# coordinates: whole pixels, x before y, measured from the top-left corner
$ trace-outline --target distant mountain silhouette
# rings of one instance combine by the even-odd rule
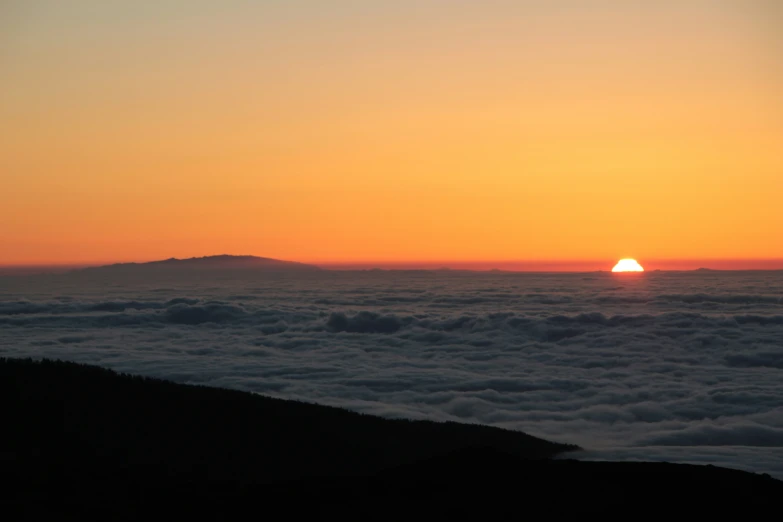
[[[121,263],[81,269],[76,272],[114,272],[133,273],[147,271],[185,271],[208,270],[248,270],[271,271],[318,271],[323,269],[316,266],[302,263],[247,255],[217,255],[182,259],[172,258],[164,260],[140,263]]]
[[[715,467],[656,463],[583,462],[550,458],[578,448],[503,429],[477,425],[384,419],[334,408],[222,389],[187,385],[115,373],[106,369],[71,363],[0,358],[0,403],[4,428],[0,432],[0,462],[6,477],[3,512],[7,520],[223,520],[266,518],[319,519],[336,514],[338,520],[515,520],[530,512],[623,514],[624,518],[698,510],[699,514],[741,510],[745,519],[763,519],[760,514],[779,507],[783,484],[772,477]]]

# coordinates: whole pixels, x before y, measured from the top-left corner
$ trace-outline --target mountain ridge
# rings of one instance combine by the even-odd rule
[[[166,259],[146,262],[128,262],[89,267],[78,269],[73,272],[85,272],[130,271],[156,269],[215,270],[236,269],[249,270],[302,271],[322,271],[320,267],[304,263],[250,255],[235,255],[222,254],[218,255],[186,258],[179,259],[174,257]]]

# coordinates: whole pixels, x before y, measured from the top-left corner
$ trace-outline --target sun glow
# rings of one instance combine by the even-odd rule
[[[612,270],[612,272],[643,272],[644,268],[634,259],[621,259],[615,266]]]

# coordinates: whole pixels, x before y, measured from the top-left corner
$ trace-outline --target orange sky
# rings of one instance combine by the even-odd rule
[[[569,263],[580,260],[653,259],[783,259],[783,70],[783,8],[768,0],[686,0],[675,2],[455,0],[209,2],[205,0],[144,2],[13,0],[0,3],[0,264],[89,263],[237,253],[321,263],[454,263],[479,260]]]

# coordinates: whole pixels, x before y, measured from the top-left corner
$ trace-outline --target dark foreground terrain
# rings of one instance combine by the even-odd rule
[[[381,419],[334,408],[268,398],[242,392],[185,385],[115,373],[105,369],[62,362],[0,359],[0,404],[3,420],[0,430],[0,464],[3,476],[2,508],[9,520],[33,519],[75,520],[272,519],[324,516],[368,520],[450,519],[454,518],[515,519],[558,513],[603,513],[624,518],[659,513],[761,513],[783,509],[783,482],[761,475],[713,467],[650,463],[612,463],[549,459],[577,448],[510,431],[474,425]]]

